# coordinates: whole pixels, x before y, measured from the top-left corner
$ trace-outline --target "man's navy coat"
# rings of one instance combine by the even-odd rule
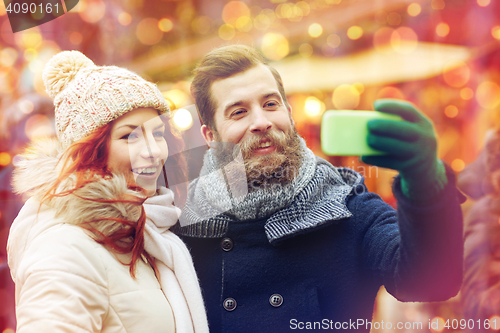
[[[210,232],[210,221],[178,230],[190,249],[202,288],[211,332],[241,333],[246,332],[288,332],[314,327],[322,332],[342,327],[341,331],[369,332],[366,321],[371,321],[375,297],[381,285],[401,301],[442,301],[454,296],[460,288],[462,277],[463,238],[462,233],[461,195],[456,189],[453,173],[448,169],[448,184],[434,201],[425,205],[414,205],[401,193],[399,178],[394,181],[393,190],[398,202],[397,211],[382,201],[378,195],[368,192],[360,175],[349,169],[336,168],[345,183],[350,186],[350,192],[339,202],[331,196],[339,182],[322,179],[317,170],[314,179],[325,183],[321,193],[304,191],[294,199],[294,203],[265,219],[228,222],[226,230],[218,234]]]

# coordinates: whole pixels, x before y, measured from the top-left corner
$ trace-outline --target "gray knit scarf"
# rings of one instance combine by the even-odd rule
[[[296,197],[314,176],[316,165],[316,159],[314,154],[306,145],[305,141],[300,137],[301,145],[302,159],[298,174],[291,182],[283,186],[279,185],[247,191],[247,181],[245,176],[240,173],[240,185],[228,180],[228,175],[223,172],[219,161],[212,148],[208,150],[204,157],[204,163],[198,179],[189,189],[195,192],[190,198],[202,206],[198,213],[203,213],[194,220],[207,219],[217,216],[223,215],[234,221],[249,220],[269,217],[274,213],[291,204]],[[181,226],[194,223],[193,216],[188,213],[189,219],[180,219]],[[232,163],[242,163],[241,159]]]

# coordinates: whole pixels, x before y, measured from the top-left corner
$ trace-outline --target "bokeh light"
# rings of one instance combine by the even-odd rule
[[[15,36],[17,45],[22,48],[32,48],[36,49],[42,45],[43,39],[41,34],[38,28],[33,28],[28,31],[21,32],[16,34]]]
[[[332,95],[332,101],[335,108],[340,110],[344,109],[348,110],[351,109],[355,109],[359,105],[360,99],[360,94],[356,88],[352,85],[346,84],[342,84],[335,89]]]
[[[500,103],[500,88],[496,82],[486,81],[481,83],[478,87],[476,91],[476,99],[480,106],[487,109],[493,109],[497,107]]]
[[[36,58],[37,59],[34,59],[29,62],[28,69],[33,73],[37,74],[42,72],[44,65],[44,64],[40,59]]]
[[[234,37],[236,33],[235,29],[232,25],[228,24],[224,24],[219,27],[218,32],[219,37],[224,40],[230,40]]]
[[[8,328],[7,328],[1,333],[15,333],[14,329]]]
[[[414,30],[408,27],[400,27],[393,31],[391,35],[391,39],[390,40],[392,48],[397,52],[403,54],[408,54],[414,51],[418,44],[418,37]]]
[[[222,13],[222,18],[226,24],[229,24],[235,27],[237,19],[244,16],[250,17],[251,13],[249,8],[244,2],[240,1],[229,1],[224,7]]]
[[[138,39],[142,44],[147,45],[153,45],[157,43],[161,40],[163,36],[163,32],[158,28],[158,20],[154,18],[144,18],[137,26],[136,31],[136,35]]]
[[[455,105],[447,105],[444,111],[445,115],[449,118],[455,118],[458,114],[459,110],[458,109]]]
[[[29,48],[25,50],[23,54],[24,58],[26,61],[30,61],[34,59],[38,56],[38,52],[34,49],[33,48]]]
[[[292,18],[294,14],[293,13],[293,4],[290,4],[285,2],[285,3],[278,5],[277,9],[276,7],[276,12],[279,18]]]
[[[363,29],[359,26],[352,26],[348,28],[347,33],[348,38],[352,40],[356,40],[362,37],[363,35]]]
[[[301,44],[299,48],[299,53],[302,57],[306,58],[310,57],[313,53],[313,48],[310,44],[306,43],[302,44]]]
[[[396,12],[392,12],[387,15],[387,22],[389,25],[396,26],[400,24],[401,22],[401,15]]]
[[[455,159],[451,162],[451,166],[452,168],[455,172],[459,172],[461,171],[465,168],[465,164],[463,160],[461,159]],[[443,327],[440,322],[439,328],[442,328],[439,330],[434,330],[437,332],[441,332]],[[444,326],[444,321],[443,324]],[[434,320],[435,322],[435,319]]]
[[[405,95],[404,94],[401,90],[396,87],[390,86],[388,86],[381,89],[377,92],[376,99],[392,98],[393,99],[405,99]]]
[[[314,23],[310,25],[308,29],[308,32],[311,37],[315,38],[319,37],[323,33],[323,29],[321,25],[317,23]]]
[[[310,13],[310,4],[305,1],[300,1],[295,4],[296,8],[298,8],[302,11],[302,15],[305,16],[309,15]]]
[[[25,127],[25,134],[30,140],[34,140],[41,137],[49,137],[54,135],[55,133],[53,122],[49,118],[44,115],[39,114],[35,114],[29,118],[26,122]]]
[[[1,152],[0,155],[0,166],[4,167],[5,166],[9,165],[11,161],[11,157],[9,153],[5,152]]]
[[[18,106],[22,113],[23,112],[25,114],[30,114],[34,109],[34,105],[32,101],[23,99],[18,102]]]
[[[467,64],[463,63],[455,64],[450,67],[448,66],[444,68],[443,75],[444,81],[451,87],[459,88],[465,85],[469,81],[470,77],[470,69]]]
[[[99,0],[100,1],[85,2],[85,9],[79,13],[81,17],[85,22],[92,23],[96,23],[102,19],[104,17],[106,9],[106,6],[104,2]],[[79,1],[82,2],[84,1]]]
[[[471,88],[467,87],[460,89],[460,97],[464,100],[469,100],[473,98],[474,96],[474,92]]]
[[[201,34],[207,34],[210,30],[212,26],[212,21],[209,17],[205,16],[199,16],[194,19],[191,23],[191,27],[194,32]]]
[[[414,17],[419,15],[421,12],[421,8],[420,4],[416,3],[411,3],[407,8],[407,12],[410,16]]]
[[[437,10],[442,10],[444,9],[446,5],[444,0],[432,0],[431,5],[432,9]]]
[[[288,19],[293,22],[297,22],[301,21],[304,15],[302,8],[298,6],[295,4],[296,5],[292,5],[292,8],[290,16],[289,15]]]
[[[253,23],[255,28],[259,30],[267,30],[272,23],[272,19],[267,15],[262,13],[259,13],[254,19]],[[274,16],[274,11],[273,14]]]
[[[435,30],[437,35],[441,37],[445,37],[449,34],[450,30],[449,24],[442,22],[437,25]]]
[[[184,131],[192,127],[193,123],[193,118],[191,114],[188,110],[184,109],[180,109],[176,110],[173,116],[173,121],[175,125],[179,130]]]
[[[173,23],[170,19],[166,18],[162,18],[158,23],[158,29],[162,31],[163,32],[168,32],[172,30],[173,28]]]
[[[327,43],[330,47],[337,48],[341,43],[341,39],[339,35],[335,34],[330,34],[327,38]]]
[[[118,22],[123,26],[128,26],[132,21],[132,17],[129,13],[125,12],[121,12],[118,16]]]
[[[321,115],[325,110],[325,105],[322,101],[317,98],[313,96],[311,96],[306,99],[304,109],[305,113],[310,117],[315,117]]]
[[[489,318],[489,320],[491,325],[490,328],[490,329],[495,330],[500,330],[500,315],[494,315]],[[494,325],[491,323],[496,323],[496,325]],[[499,219],[499,224],[500,222],[500,217]]]
[[[83,37],[81,33],[77,31],[75,31],[70,34],[69,39],[70,43],[74,45],[78,45],[82,43],[83,39]]]
[[[252,20],[250,17],[246,16],[240,16],[236,21],[236,28],[240,31],[245,32],[249,32],[252,28]]]
[[[477,0],[477,4],[482,7],[485,7],[489,5],[491,1],[492,0]]]
[[[434,332],[441,332],[444,330],[445,320],[441,317],[437,316],[432,319],[430,324],[431,326],[431,331]],[[452,163],[452,170],[453,168],[453,164],[456,160],[455,159]],[[456,171],[455,168],[454,170]]]
[[[491,29],[491,34],[495,39],[500,40],[500,26],[496,26]]]
[[[289,43],[287,39],[283,35],[276,33],[268,33],[263,36],[261,48],[263,53],[265,57],[271,60],[279,60],[285,57],[289,54]]]
[[[358,92],[360,94],[361,94],[365,91],[365,87],[362,83],[358,82],[356,83],[354,83],[353,86]]]
[[[171,101],[174,103],[174,107],[177,107],[185,105],[186,101],[188,100],[188,98],[187,94],[183,91],[179,89],[174,89],[164,92],[162,92],[162,94],[166,99]]]

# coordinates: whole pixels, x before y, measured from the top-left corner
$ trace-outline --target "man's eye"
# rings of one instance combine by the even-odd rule
[[[245,110],[237,110],[230,115],[232,116],[237,116],[241,115],[247,111]]]
[[[275,107],[279,106],[279,103],[278,103],[274,101],[270,101],[266,103],[265,106],[266,107]]]

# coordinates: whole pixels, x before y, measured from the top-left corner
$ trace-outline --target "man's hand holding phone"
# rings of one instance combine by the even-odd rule
[[[375,110],[388,115],[400,116],[402,120],[377,118],[366,121],[368,134],[365,138],[368,146],[378,152],[378,154],[363,154],[362,159],[365,163],[396,170],[400,172],[402,190],[405,196],[420,201],[424,201],[433,197],[443,189],[447,182],[445,168],[441,161],[437,159],[437,141],[432,122],[425,115],[420,112],[410,103],[405,101],[388,99],[381,99],[374,103]]]

